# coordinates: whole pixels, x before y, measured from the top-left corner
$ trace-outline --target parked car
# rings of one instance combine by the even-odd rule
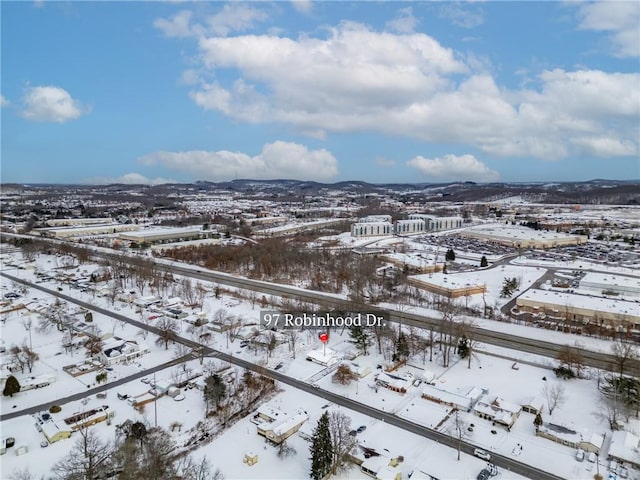
[[[590,452],[588,456],[588,461],[592,463],[595,463],[597,459],[595,452]]]
[[[174,401],[183,401],[185,399],[185,395],[183,394],[179,394],[174,397],[173,398]]]
[[[360,433],[361,433],[365,431],[367,427],[365,425],[361,425],[363,426],[358,427],[357,432]]]
[[[486,480],[490,478],[491,474],[490,470],[484,469],[480,471],[480,473],[476,476],[477,480]]]
[[[585,457],[585,453],[584,450],[580,449],[578,449],[575,456],[576,460],[580,462],[583,462]]]
[[[483,459],[490,462],[491,456],[487,451],[480,449],[476,448],[473,453],[474,455],[475,456]]]

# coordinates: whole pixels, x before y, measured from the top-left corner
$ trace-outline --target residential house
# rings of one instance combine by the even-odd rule
[[[478,416],[504,426],[509,429],[513,426],[522,409],[521,406],[507,401],[498,396],[485,394],[481,397],[473,408],[474,413]]]
[[[257,429],[257,433],[274,443],[279,444],[299,430],[303,423],[307,421],[309,417],[306,411],[299,411],[295,414],[290,416],[286,414],[281,415],[281,419],[270,422],[266,422],[258,424]]]
[[[426,385],[423,389],[422,394],[422,398],[438,403],[453,407],[463,411],[470,411],[482,395],[489,392],[478,387],[468,387],[458,388],[452,391],[445,390],[432,385]]]

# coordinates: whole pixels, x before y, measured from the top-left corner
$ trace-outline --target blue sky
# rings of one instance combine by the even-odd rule
[[[640,2],[264,2],[1,2],[1,111],[1,182],[40,183],[160,183],[171,181],[289,178],[320,181],[363,180],[372,182],[517,181],[551,181],[602,178],[630,180],[640,178]]]

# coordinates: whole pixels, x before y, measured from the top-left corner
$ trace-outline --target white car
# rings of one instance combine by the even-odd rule
[[[490,461],[491,457],[491,455],[487,452],[484,450],[476,448],[473,453],[474,455],[475,456],[483,459],[487,461]]]
[[[179,394],[174,397],[173,398],[174,401],[183,401],[185,399],[185,395],[183,394]]]

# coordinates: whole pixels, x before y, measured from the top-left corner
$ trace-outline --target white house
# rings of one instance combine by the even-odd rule
[[[335,364],[339,361],[339,357],[336,352],[327,348],[325,349],[313,350],[307,353],[306,360],[314,362],[327,367],[331,366]]]
[[[149,347],[145,344],[130,340],[115,339],[105,344],[102,351],[99,356],[101,361],[107,366],[125,362],[139,357],[150,352]]]

